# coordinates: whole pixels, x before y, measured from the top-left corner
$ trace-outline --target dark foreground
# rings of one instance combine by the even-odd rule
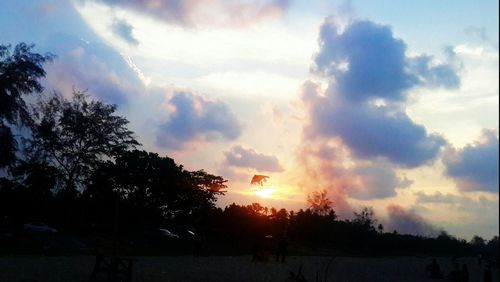
[[[134,257],[133,281],[163,282],[172,281],[341,281],[371,282],[382,281],[447,281],[428,279],[425,267],[432,258],[416,257],[359,258],[351,257],[337,257],[332,262],[330,257],[308,256],[299,256],[289,257],[284,264],[277,263],[272,260],[268,262],[252,262],[250,256],[219,256],[209,257],[172,256],[168,257]],[[41,256],[1,256],[0,261],[0,282],[60,282],[83,281],[107,281],[107,277],[104,273],[93,279],[89,278],[96,258],[92,256],[59,256],[55,257]],[[460,258],[457,262],[468,265],[470,281],[482,281],[482,273],[484,266],[478,264],[477,260],[473,258]],[[448,274],[452,269],[453,264],[450,258],[438,258],[437,260],[443,273]],[[498,269],[493,269],[493,281],[498,281]],[[298,280],[299,272],[304,275],[305,280]],[[330,261],[330,267],[326,268]]]

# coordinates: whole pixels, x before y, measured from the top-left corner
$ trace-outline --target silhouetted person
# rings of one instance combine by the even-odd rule
[[[443,276],[440,271],[440,267],[436,260],[437,259],[433,259],[431,264],[427,265],[427,267],[426,268],[429,273],[429,278],[439,278],[437,279],[443,278]]]
[[[486,282],[491,282],[493,281],[491,268],[489,267],[487,267],[484,271],[483,277],[483,281]]]
[[[199,256],[201,255],[202,248],[205,241],[205,233],[203,229],[204,228],[199,227],[197,228],[195,228],[194,241],[194,255],[198,257]]]
[[[281,263],[284,263],[287,250],[287,243],[286,232],[283,232],[278,236],[277,241],[276,258],[276,262],[281,261]]]
[[[496,265],[496,268],[499,269],[500,267],[499,254],[497,250],[496,255],[495,261]]]
[[[468,271],[467,266],[466,264],[463,264],[460,273],[459,281],[462,282],[468,282],[469,280],[469,275]]]
[[[450,273],[449,276],[449,280],[454,281],[460,281],[461,272],[459,266],[458,262],[455,261],[453,264],[453,269]]]
[[[252,261],[261,261],[262,259],[263,241],[260,232],[257,232],[254,237],[253,240],[253,256]]]

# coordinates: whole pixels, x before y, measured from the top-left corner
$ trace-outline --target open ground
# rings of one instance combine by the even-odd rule
[[[196,281],[352,281],[360,282],[367,281],[436,281],[427,278],[425,266],[431,261],[432,257],[371,257],[367,258],[347,257],[307,256],[289,256],[284,264],[278,263],[271,258],[269,262],[252,262],[251,256],[210,256],[204,257],[182,256],[163,256],[161,257],[134,257],[133,277],[132,281],[139,282]],[[92,256],[2,256],[0,260],[0,282],[34,282],[107,281],[107,277],[104,273],[99,275],[94,280],[90,277],[96,258]],[[459,263],[468,265],[470,281],[482,281],[483,266],[474,258],[458,258]],[[442,257],[437,259],[443,273],[447,275],[452,269],[453,263],[450,257]],[[498,270],[494,270],[493,281],[498,281]],[[297,280],[301,273],[305,280]]]

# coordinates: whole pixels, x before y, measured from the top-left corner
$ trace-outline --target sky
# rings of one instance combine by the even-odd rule
[[[218,205],[260,203],[264,205],[296,210],[307,207],[307,196],[316,191],[326,190],[338,215],[347,219],[363,207],[373,207],[376,216],[388,231],[434,236],[442,229],[466,240],[477,234],[488,239],[499,233],[499,80],[498,0],[473,1],[403,1],[197,0],[69,0],[3,1],[0,11],[0,44],[33,43],[37,52],[55,54],[57,59],[46,65],[47,75],[43,81],[47,94],[55,91],[69,97],[74,89],[85,90],[95,98],[119,105],[119,113],[127,118],[143,149],[171,157],[191,171],[201,169],[228,179],[228,193],[219,198]],[[262,188],[249,184],[254,173],[270,177]]]

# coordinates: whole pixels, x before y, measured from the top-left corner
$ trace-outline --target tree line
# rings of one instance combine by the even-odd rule
[[[0,45],[0,221],[3,228],[13,228],[29,221],[43,221],[69,233],[84,234],[119,234],[124,237],[137,238],[146,231],[164,226],[192,226],[214,246],[213,253],[249,252],[255,241],[267,235],[273,236],[285,232],[294,253],[385,254],[415,253],[420,252],[449,254],[453,253],[468,254],[476,253],[493,254],[498,250],[498,236],[488,241],[476,236],[470,243],[443,232],[435,238],[384,232],[382,224],[377,226],[372,210],[367,208],[355,214],[352,220],[339,220],[325,192],[312,193],[308,199],[309,208],[297,212],[264,207],[257,203],[247,206],[232,204],[223,209],[216,206],[217,197],[224,195],[227,181],[223,177],[210,174],[203,170],[191,171],[178,164],[171,158],[142,150],[133,132],[128,129],[128,120],[116,114],[117,106],[93,99],[84,92],[46,94],[40,81],[46,74],[43,67],[56,56],[49,54],[42,55],[33,51],[34,46],[21,43],[13,47],[9,45]]]
[[[210,174],[202,170],[190,171],[175,163],[173,159],[137,149],[140,144],[127,126],[129,121],[116,114],[117,107],[91,98],[84,92],[74,91],[69,99],[60,93],[44,94],[40,79],[46,75],[43,66],[55,57],[51,54],[41,55],[32,51],[34,46],[21,43],[12,48],[8,45],[0,45],[0,168],[4,174],[0,178],[0,214],[11,223],[20,223],[27,220],[46,221],[66,229],[83,230],[90,228],[105,230],[113,225],[109,217],[115,217],[114,206],[122,206],[122,212],[131,226],[139,222],[143,225],[154,224],[159,225],[168,220],[180,220],[197,217],[206,210],[215,208],[216,197],[224,193],[226,182],[222,177]],[[37,102],[29,104],[25,101],[37,94]]]

